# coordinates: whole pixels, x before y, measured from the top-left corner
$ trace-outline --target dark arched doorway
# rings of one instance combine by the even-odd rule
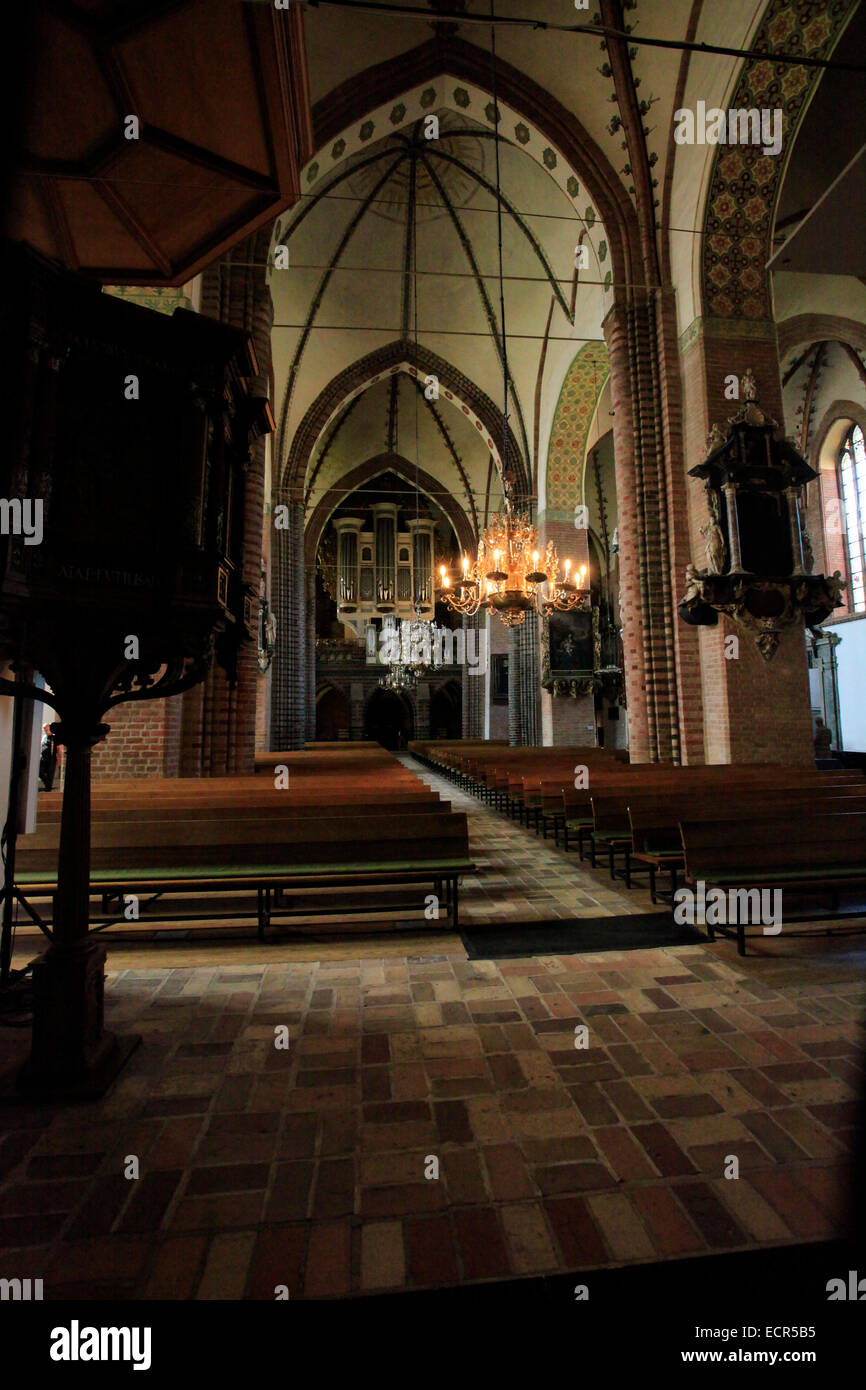
[[[380,687],[372,694],[366,708],[365,721],[365,738],[377,742],[387,749],[395,751],[406,747],[410,739],[414,737],[414,715],[410,704],[404,695]]]
[[[451,679],[434,691],[430,703],[430,730],[432,738],[453,740],[460,739],[462,735],[462,686],[459,681]]]
[[[349,702],[345,693],[330,685],[326,685],[317,693],[316,710],[316,740],[330,742],[349,738]]]

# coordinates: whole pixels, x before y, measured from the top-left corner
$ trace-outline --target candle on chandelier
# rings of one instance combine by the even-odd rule
[[[534,570],[537,570],[538,566],[539,553],[535,549],[532,556],[533,566]]]
[[[468,558],[464,553],[462,564],[464,574],[465,576],[469,569],[469,562]]]
[[[564,567],[565,577],[567,581],[571,564],[571,560],[567,558],[564,563]]]
[[[587,570],[586,571],[586,566],[581,566],[580,571],[580,587],[583,587]]]

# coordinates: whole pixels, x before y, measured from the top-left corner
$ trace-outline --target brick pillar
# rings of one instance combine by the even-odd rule
[[[316,656],[315,608],[316,597],[315,569],[307,568],[305,572],[305,641],[303,661],[306,680],[306,714],[305,737],[306,741],[313,741],[316,737],[316,697],[317,689]]]
[[[594,745],[596,741],[595,726],[595,701],[593,695],[569,696],[558,696],[543,688],[540,692],[540,734],[539,742],[547,746],[580,744]],[[574,574],[585,564],[591,582],[599,577],[591,574],[588,531],[575,529],[574,515],[547,512],[539,514],[539,550],[543,554],[548,541],[552,541],[557,549],[561,571],[565,559],[570,559]],[[542,618],[539,624],[542,632],[546,620]],[[580,465],[575,459],[573,465],[576,471]]]
[[[258,362],[260,393],[267,394],[271,356],[272,302],[264,271],[270,232],[264,227],[238,245],[205,271],[202,278],[201,313],[251,334]],[[207,679],[203,703],[190,700],[191,712],[199,711],[207,726],[202,729],[199,775],[251,774],[254,769],[256,707],[260,675],[257,662],[256,641],[243,644],[239,652],[236,690],[230,692],[224,672],[214,666]],[[258,595],[260,585],[265,465],[265,440],[260,438],[252,447],[245,479],[242,560],[241,565],[243,580]],[[192,733],[187,718],[183,734]],[[253,620],[256,625],[259,615],[254,604]]]
[[[350,741],[358,741],[364,738],[364,682],[350,682]]]
[[[534,612],[527,615],[523,624],[509,630],[509,680],[508,700],[509,745],[514,746],[536,746],[540,744],[539,696],[540,692],[540,677],[538,620]]]
[[[462,737],[466,739],[479,740],[484,738],[486,678],[479,660],[486,631],[486,614],[479,613],[463,617],[465,652],[462,686]],[[476,665],[469,667],[470,641],[474,644],[472,655]],[[476,634],[470,639],[469,632]]]
[[[665,406],[664,373],[659,363],[660,336],[655,292],[647,291],[615,304],[605,319],[604,330],[610,356],[620,557],[620,593],[631,755],[633,762],[681,760],[677,649],[674,631],[675,600],[671,558],[671,470],[662,421]]]
[[[304,526],[304,511],[302,498],[284,495],[275,497],[275,523],[282,515],[278,508],[287,508],[288,526],[274,528],[276,562],[274,569],[278,622],[277,643],[273,667],[271,748],[279,751],[296,750],[303,747],[305,737],[307,693],[305,666],[306,611],[305,607]]]
[[[812,764],[814,756],[806,647],[803,630],[799,625],[784,633],[774,658],[766,663],[758,652],[753,636],[720,615],[718,627],[699,629],[706,753],[708,762],[759,762]],[[683,355],[686,465],[692,468],[706,457],[706,434],[712,422],[724,424],[739,404],[724,398],[724,379],[753,368],[761,406],[783,427],[783,407],[775,326],[769,322],[705,319]],[[688,479],[692,552],[697,568],[705,568],[704,541],[698,530],[708,515],[704,489],[699,480]],[[726,636],[736,635],[738,656],[726,656]]]
[[[415,737],[419,739],[426,739],[430,737],[430,687],[427,681],[418,682],[415,693],[414,708]]]

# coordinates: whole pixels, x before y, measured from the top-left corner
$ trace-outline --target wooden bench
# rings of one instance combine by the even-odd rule
[[[672,795],[655,798],[636,798],[629,802],[628,812],[632,836],[631,846],[626,850],[623,874],[627,887],[631,887],[632,874],[639,869],[648,872],[651,901],[657,902],[657,874],[665,870],[671,874],[669,898],[676,889],[679,872],[685,867],[680,824],[681,819],[714,821],[720,818],[719,798],[705,799]],[[724,815],[752,819],[758,811],[774,819],[779,798],[784,797],[784,814],[790,811],[832,813],[866,811],[866,789],[861,778],[858,785],[785,789],[772,796],[762,796],[756,808],[756,793],[735,791],[724,798]]]
[[[684,819],[680,826],[685,863],[685,881],[694,891],[702,881],[708,888],[737,889],[779,889],[798,892],[829,890],[832,912],[837,911],[840,889],[866,885],[866,812],[812,814],[804,810],[771,819],[697,821]],[[736,925],[738,954],[746,955],[745,923],[740,913]],[[716,929],[728,937],[730,924],[714,926],[707,924],[708,937],[713,940]]]
[[[459,920],[459,877],[475,868],[469,858],[467,816],[449,809],[414,814],[404,823],[392,813],[371,815],[320,815],[291,818],[206,819],[198,817],[175,820],[97,821],[92,825],[91,895],[110,898],[133,894],[256,892],[259,940],[276,912],[295,916],[285,896],[289,891],[314,893],[318,903],[313,914],[305,906],[304,915],[348,914],[375,910],[367,903],[335,905],[321,896],[336,887],[361,888],[425,884],[442,901],[455,930]],[[19,840],[16,889],[19,900],[37,924],[46,926],[29,906],[28,898],[53,896],[57,888],[57,827],[49,825]]]

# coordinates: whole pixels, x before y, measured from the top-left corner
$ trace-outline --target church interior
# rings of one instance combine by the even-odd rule
[[[854,0],[490,0],[411,0],[405,5],[318,0],[36,0],[27,13],[5,166],[3,342],[10,397],[0,533],[0,1277],[15,1299],[30,1279],[47,1302],[387,1301],[440,1297],[599,1300],[605,1287],[660,1304],[668,1278],[683,1292],[803,1276],[816,1320],[858,1228],[866,968],[866,146],[866,11]]]

